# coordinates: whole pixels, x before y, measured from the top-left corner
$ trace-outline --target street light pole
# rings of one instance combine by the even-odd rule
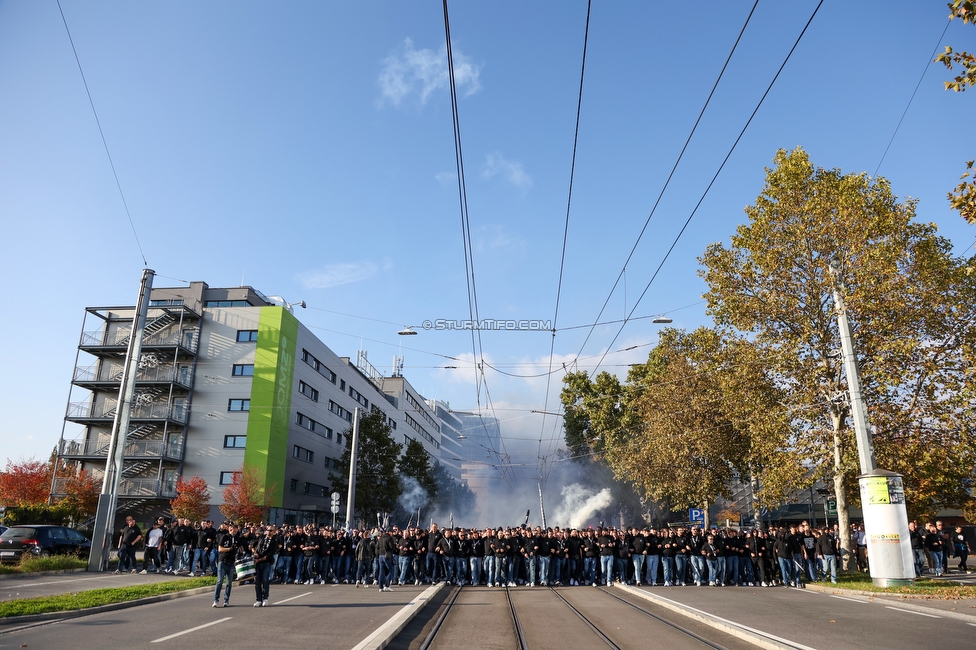
[[[860,382],[860,378],[844,296],[843,264],[835,257],[830,263],[829,270],[833,280],[833,293],[847,378],[861,473],[858,477],[871,579],[876,586],[885,587],[913,584],[915,579],[914,556],[911,546],[902,476],[896,473],[878,469]]]
[[[840,334],[841,344],[850,395],[851,411],[856,438],[861,475],[877,469],[874,447],[869,427],[861,386],[859,370],[854,350],[852,337],[845,300],[842,294],[844,287],[841,262],[836,258],[830,262],[829,269],[834,282],[833,293]]]
[[[88,566],[88,571],[103,571],[106,567],[113,536],[116,510],[123,460],[125,443],[130,421],[130,408],[134,396],[137,370],[147,318],[154,273],[152,269],[144,269],[135,313],[133,318],[114,421],[111,432],[102,489],[98,499]]]
[[[346,519],[345,526],[347,530],[352,529],[353,514],[355,507],[356,475],[359,438],[359,423],[360,407],[354,409],[352,438],[351,442],[349,478],[348,484],[346,514]]]

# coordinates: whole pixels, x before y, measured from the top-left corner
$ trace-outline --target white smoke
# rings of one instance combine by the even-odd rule
[[[402,492],[397,504],[409,515],[417,516],[418,509],[427,507],[429,501],[428,494],[415,478],[409,476],[401,475],[401,480]]]
[[[611,502],[611,493],[609,488],[604,488],[598,492],[586,488],[578,484],[572,484],[563,487],[561,491],[563,500],[555,510],[552,520],[551,525],[565,527],[581,529],[589,523],[589,519],[597,512],[609,506]]]

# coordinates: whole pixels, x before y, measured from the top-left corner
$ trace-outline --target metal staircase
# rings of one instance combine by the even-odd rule
[[[143,331],[144,335],[147,339],[153,335],[165,329],[178,319],[168,312],[164,313],[150,321],[146,325]],[[127,346],[131,337],[131,333],[118,341],[115,345]]]

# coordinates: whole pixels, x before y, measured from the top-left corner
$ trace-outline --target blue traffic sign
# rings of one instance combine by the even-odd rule
[[[692,525],[697,524],[704,525],[705,521],[705,514],[703,509],[699,508],[689,508],[689,520]]]

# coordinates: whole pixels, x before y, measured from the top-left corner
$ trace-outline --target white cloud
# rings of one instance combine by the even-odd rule
[[[501,154],[496,152],[488,154],[486,158],[486,165],[481,177],[486,179],[490,179],[496,176],[500,176],[509,183],[521,189],[526,189],[532,185],[532,179],[524,170],[521,163],[510,161],[504,158]]]
[[[434,91],[449,88],[449,80],[446,47],[442,46],[438,52],[428,49],[415,49],[411,39],[406,38],[400,51],[389,56],[383,60],[383,66],[378,79],[381,91],[380,105],[387,102],[397,107],[407,96],[416,95],[423,106]],[[455,80],[459,95],[468,96],[480,90],[480,67],[471,62],[472,61],[453,47],[453,56]]]
[[[300,273],[297,277],[298,281],[302,283],[305,288],[314,289],[324,289],[353,283],[368,279],[376,274],[379,270],[379,266],[371,260],[363,260],[357,262],[339,263],[327,265],[321,268]]]
[[[519,238],[509,235],[504,226],[500,224],[491,224],[479,227],[477,233],[475,247],[480,252],[488,250],[493,251],[497,251],[506,249],[519,250],[526,248],[527,242]]]
[[[457,177],[456,173],[452,172],[442,172],[435,175],[435,178],[440,184],[445,185],[452,184],[456,181]]]

